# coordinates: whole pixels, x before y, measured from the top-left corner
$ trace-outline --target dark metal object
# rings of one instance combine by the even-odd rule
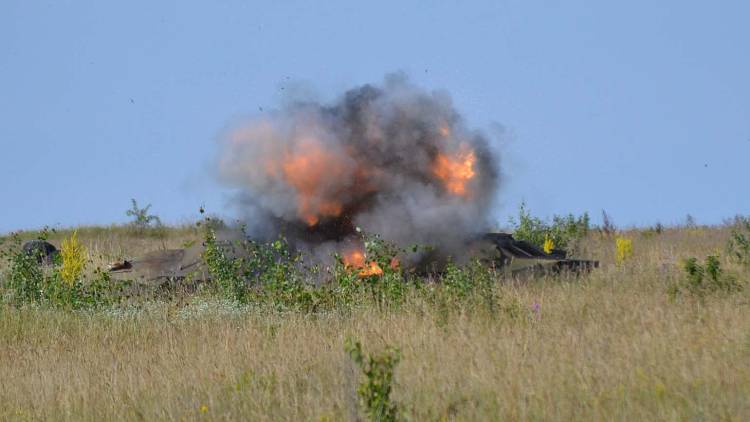
[[[497,267],[515,274],[526,272],[558,273],[566,271],[576,273],[587,272],[598,267],[599,261],[575,259],[568,259],[566,250],[553,249],[550,253],[546,253],[540,248],[528,242],[514,239],[511,234],[503,233],[486,233],[479,239],[480,259]]]
[[[31,240],[24,243],[22,247],[23,252],[35,258],[39,264],[48,265],[52,265],[59,252],[55,246],[50,243],[43,240]]]
[[[188,279],[197,282],[208,280],[209,275],[202,256],[204,249],[203,245],[199,244],[185,249],[176,249],[152,251],[140,257],[116,263],[111,265],[109,271],[113,279],[120,280],[128,280],[143,284],[159,285],[183,281]]]

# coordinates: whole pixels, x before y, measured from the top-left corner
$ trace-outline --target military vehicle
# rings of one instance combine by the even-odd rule
[[[554,249],[548,253],[536,246],[528,242],[514,239],[511,234],[503,233],[487,233],[482,236],[472,243],[470,255],[478,258],[483,262],[505,272],[513,275],[528,274],[555,274],[563,272],[578,273],[588,272],[598,267],[598,261],[567,258],[567,251],[559,249]]]
[[[203,258],[205,247],[201,244],[196,244],[187,248],[181,249],[158,250],[147,253],[140,257],[112,264],[109,269],[110,276],[116,280],[126,280],[150,286],[163,286],[188,281],[194,284],[210,280],[210,275]]]
[[[467,246],[470,257],[477,258],[482,262],[508,275],[535,274],[553,274],[568,272],[576,274],[589,271],[598,267],[598,261],[572,259],[568,258],[565,250],[556,250],[546,253],[536,246],[524,241],[515,240],[511,234],[501,233],[487,233],[470,242]],[[133,281],[142,284],[160,286],[183,282],[198,283],[210,280],[210,275],[203,259],[204,246],[199,243],[188,248],[156,251],[148,253],[141,257],[115,264],[108,270],[113,279]],[[238,250],[228,240],[218,243],[227,254],[238,256]],[[430,267],[439,271],[441,265]]]

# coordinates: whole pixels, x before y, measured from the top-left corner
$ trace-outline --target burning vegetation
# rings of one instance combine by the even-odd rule
[[[454,254],[461,250],[462,241],[486,229],[486,214],[498,184],[498,161],[479,132],[468,129],[446,93],[425,91],[409,83],[403,76],[388,76],[382,85],[366,85],[352,89],[331,104],[302,101],[292,102],[286,107],[251,120],[227,133],[219,160],[219,172],[222,180],[237,189],[236,203],[253,237],[268,238],[283,234],[295,246],[323,257],[333,252],[340,252],[351,266],[375,274],[382,269],[366,260],[355,234],[355,228],[380,234],[386,240],[402,245],[417,243],[439,246]]]

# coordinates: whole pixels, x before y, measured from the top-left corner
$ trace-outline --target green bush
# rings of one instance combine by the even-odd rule
[[[727,245],[727,249],[730,256],[737,262],[745,266],[750,266],[750,218],[739,216],[736,219],[731,235]]]
[[[349,338],[345,341],[345,350],[362,371],[365,378],[358,386],[357,391],[364,413],[370,421],[386,422],[398,420],[398,406],[390,398],[394,381],[394,370],[400,359],[400,353],[398,349],[387,347],[382,353],[378,354],[365,356],[360,342]]]
[[[143,208],[139,207],[135,199],[131,199],[131,209],[126,211],[126,215],[133,218],[131,225],[135,228],[137,232],[142,232],[150,228],[161,227],[161,221],[159,216],[148,214],[152,204],[149,204]]]
[[[218,242],[213,228],[206,225],[204,260],[212,277],[214,286],[223,297],[241,303],[251,302],[266,305],[277,310],[298,310],[311,311],[315,309],[320,301],[316,292],[301,272],[302,258],[300,254],[292,253],[286,239],[280,238],[271,242],[256,242],[243,236],[241,240],[230,242]],[[308,268],[308,277],[317,270]]]
[[[493,281],[490,270],[484,265],[477,261],[473,261],[466,266],[460,267],[453,263],[449,263],[446,268],[440,279],[444,293],[452,300],[460,300],[467,299],[476,294],[485,295],[492,289]]]
[[[572,214],[564,216],[554,215],[551,223],[531,215],[524,202],[519,207],[518,220],[511,218],[510,222],[513,228],[513,235],[518,240],[523,240],[542,248],[544,247],[545,240],[550,239],[556,248],[564,249],[570,246],[576,246],[571,244],[586,236],[590,229],[590,219],[587,212],[577,217]]]
[[[246,303],[248,290],[243,279],[243,273],[241,262],[230,255],[225,247],[220,246],[216,239],[214,229],[207,229],[204,243],[205,247],[203,258],[212,277],[214,285],[225,298],[242,303]]]
[[[108,273],[97,268],[93,275],[87,279],[81,275],[67,279],[63,277],[63,268],[59,258],[49,267],[44,267],[38,258],[23,251],[19,234],[13,234],[9,246],[0,253],[0,260],[5,261],[7,273],[4,277],[5,281],[5,286],[11,293],[10,300],[18,306],[26,304],[46,305],[50,306],[74,309],[90,308],[110,305],[119,301],[122,288],[122,284],[113,282],[109,277]],[[46,240],[46,231],[42,231],[39,240]]]
[[[13,294],[13,301],[18,304],[25,303],[41,303],[47,283],[47,278],[42,267],[38,261],[38,257],[26,253],[22,250],[20,238],[18,234],[12,234],[8,247],[0,252],[0,256],[8,269],[7,273],[4,278],[6,286]],[[41,236],[39,240],[44,240]]]
[[[674,297],[683,291],[699,296],[704,296],[709,293],[716,292],[732,293],[742,290],[742,284],[738,282],[736,276],[728,273],[721,267],[719,256],[711,255],[705,258],[705,264],[700,264],[695,257],[688,258],[683,263],[683,268],[685,275],[685,279],[671,286],[669,290],[670,295]]]
[[[393,260],[397,258],[403,251],[390,242],[385,241],[377,235],[364,233],[359,230],[365,249],[365,253],[368,261],[374,261],[383,271],[383,275],[376,275],[360,278],[359,282],[367,288],[373,301],[378,304],[381,308],[386,305],[397,306],[401,304],[404,298],[406,291],[406,286],[400,265],[392,265]]]

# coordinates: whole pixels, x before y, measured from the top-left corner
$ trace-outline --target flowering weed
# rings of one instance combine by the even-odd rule
[[[74,231],[70,238],[63,240],[61,244],[61,249],[62,265],[60,269],[60,275],[63,281],[67,283],[69,287],[73,286],[75,282],[79,280],[85,267],[87,259],[87,252],[85,248],[78,239],[77,231]]]
[[[633,255],[633,251],[632,240],[627,238],[619,237],[616,240],[616,255],[615,259],[618,266],[622,265],[625,261],[630,259]]]

